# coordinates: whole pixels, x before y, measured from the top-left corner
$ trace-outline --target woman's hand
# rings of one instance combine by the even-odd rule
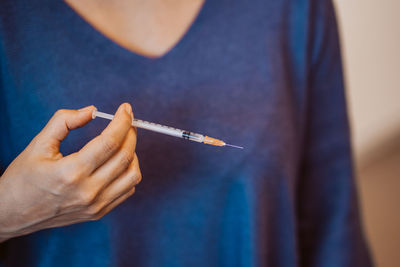
[[[72,224],[85,221],[99,219],[134,193],[135,187],[141,180],[141,174],[137,157],[135,152],[136,140],[136,130],[130,125],[133,117],[131,106],[125,103],[119,107],[114,118],[103,132],[84,146],[80,151],[64,157],[59,151],[60,143],[68,134],[70,130],[81,127],[91,120],[94,107],[90,106],[80,110],[58,110],[45,127],[31,142],[26,148],[9,166],[0,178],[0,242],[16,236],[28,234],[42,229]]]

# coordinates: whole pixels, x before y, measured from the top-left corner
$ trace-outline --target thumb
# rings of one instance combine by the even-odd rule
[[[83,126],[92,120],[92,113],[96,108],[92,105],[78,110],[61,109],[56,112],[35,139],[41,144],[51,148],[53,150],[59,150],[60,142],[65,139],[69,132],[71,130],[79,128]]]

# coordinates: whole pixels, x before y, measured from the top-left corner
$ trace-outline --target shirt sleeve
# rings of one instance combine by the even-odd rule
[[[310,0],[309,57],[309,70],[305,135],[303,150],[303,156],[297,194],[299,253],[300,266],[316,266],[367,267],[372,265],[362,230],[359,213],[352,164],[351,148],[342,71],[341,58],[335,14],[331,0]]]

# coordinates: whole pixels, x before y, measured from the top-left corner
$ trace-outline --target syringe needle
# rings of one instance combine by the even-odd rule
[[[228,146],[240,149],[243,149],[243,147],[234,145],[228,144],[225,143],[225,146]]]

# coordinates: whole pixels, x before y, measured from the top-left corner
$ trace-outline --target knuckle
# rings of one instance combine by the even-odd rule
[[[63,171],[61,174],[60,181],[61,179],[61,184],[65,186],[72,186],[78,184],[79,181],[81,176],[80,172],[76,171]]]
[[[67,112],[67,110],[65,109],[60,109],[56,111],[54,115],[54,116],[58,118],[62,118],[66,116]]]
[[[84,206],[87,206],[92,205],[96,198],[96,194],[92,192],[84,191],[79,194],[79,203]]]
[[[91,206],[87,206],[89,207],[87,208],[85,213],[91,218],[97,218],[100,213],[102,209],[101,206],[97,205],[89,205]]]
[[[142,176],[141,172],[138,172],[134,177],[134,185],[138,185],[142,180],[143,177]]]
[[[113,153],[118,150],[119,146],[119,144],[116,139],[110,136],[107,136],[103,135],[102,137],[102,141],[105,154],[106,153]]]
[[[92,221],[96,221],[99,220],[105,216],[103,215],[107,215],[105,214],[107,213],[99,212],[98,213],[92,216],[90,220]]]
[[[106,215],[107,213],[106,208],[107,210],[107,206],[100,205],[100,206],[93,207],[91,210],[88,210],[89,220],[94,221],[96,221],[100,219]]]
[[[133,152],[127,149],[122,149],[121,152],[121,160],[123,164],[127,167],[132,163],[134,159],[134,155]]]

